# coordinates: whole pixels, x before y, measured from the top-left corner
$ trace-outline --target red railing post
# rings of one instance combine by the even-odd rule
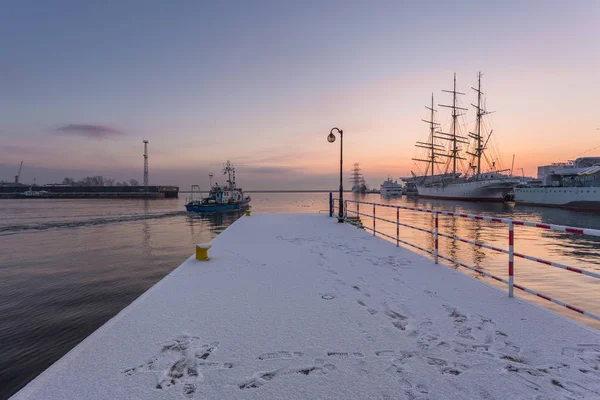
[[[509,276],[509,282],[508,293],[509,297],[513,297],[514,283],[514,224],[511,220],[509,223]]]
[[[396,207],[397,212],[396,215],[396,229],[396,246],[399,247],[399,209],[400,208]]]
[[[438,220],[439,220],[437,211],[435,211],[434,214],[434,260],[435,264],[438,264]]]
[[[376,217],[375,208],[375,204],[373,204],[373,236],[377,235],[376,234],[375,227],[376,229],[376,220],[375,215]]]
[[[359,208],[360,202],[361,201],[358,201],[356,202],[357,218],[360,218]]]

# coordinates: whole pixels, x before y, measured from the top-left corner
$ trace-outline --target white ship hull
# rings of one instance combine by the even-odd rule
[[[380,186],[380,194],[387,197],[402,196],[403,186],[396,181],[389,177]]]
[[[519,204],[524,204],[550,206],[577,209],[600,210],[600,187],[517,187],[515,190],[515,202]]]
[[[429,186],[417,185],[419,197],[471,201],[479,201],[500,202],[504,201],[505,196],[518,184],[518,180],[512,179],[490,179],[488,180],[477,180],[453,183],[449,183],[445,185],[433,186]]]
[[[402,194],[403,189],[401,185],[387,187],[382,185],[380,191],[381,195],[386,196],[401,196]]]

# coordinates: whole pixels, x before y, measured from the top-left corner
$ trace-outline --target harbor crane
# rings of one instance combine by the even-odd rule
[[[21,161],[19,169],[17,175],[15,175],[15,184],[19,184],[19,181],[22,169],[23,163],[23,161]]]
[[[149,142],[149,141],[144,139],[143,141],[144,145],[144,155],[143,153],[144,161],[144,173],[143,175],[144,183],[145,190],[147,193],[148,189],[149,182],[148,163],[148,153],[147,146]]]

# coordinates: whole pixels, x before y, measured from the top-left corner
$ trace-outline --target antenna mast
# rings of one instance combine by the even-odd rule
[[[144,174],[143,178],[144,182],[145,190],[148,191],[149,182],[148,161],[148,154],[147,150],[148,140],[143,140],[144,146],[144,155],[143,153],[144,161]]]
[[[228,160],[226,164],[224,165],[223,174],[228,174],[228,179],[227,181],[229,185],[229,189],[233,190],[235,186],[235,171],[230,161]],[[233,180],[232,177],[232,172],[233,174]]]
[[[445,135],[439,138],[451,141],[450,157],[453,161],[453,173],[455,176],[457,169],[457,160],[460,159],[464,160],[465,158],[459,156],[460,149],[458,147],[458,143],[469,144],[464,137],[457,135],[456,129],[458,116],[462,115],[464,114],[458,114],[458,110],[468,111],[466,108],[457,107],[456,103],[458,94],[465,95],[465,93],[457,92],[456,89],[456,73],[454,73],[454,82],[452,91],[442,90],[443,92],[452,93],[453,95],[453,101],[451,106],[439,104],[440,107],[452,108],[452,133],[446,133],[439,131],[435,133]]]

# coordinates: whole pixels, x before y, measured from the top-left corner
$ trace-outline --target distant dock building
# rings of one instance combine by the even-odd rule
[[[173,186],[74,186],[59,184],[55,185],[33,186],[11,183],[0,183],[0,199],[13,198],[61,198],[65,199],[84,198],[116,198],[157,199],[178,198],[179,187]]]

